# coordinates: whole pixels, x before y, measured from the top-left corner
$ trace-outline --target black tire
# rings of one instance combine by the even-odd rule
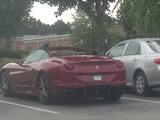
[[[48,82],[48,78],[46,74],[45,73],[41,73],[38,78],[37,89],[39,101],[44,104],[49,104],[51,99],[50,90],[49,89]]]
[[[1,91],[3,96],[8,97],[12,96],[12,92],[11,91],[9,82],[7,73],[6,72],[2,72],[1,75]]]
[[[106,101],[115,102],[119,101],[123,93],[123,89],[124,91],[123,87],[115,87],[110,89],[108,94],[104,96],[104,100]]]
[[[137,95],[140,96],[147,96],[149,94],[150,88],[148,86],[146,77],[144,73],[143,72],[139,72],[135,75],[134,80],[134,88],[136,92]]]

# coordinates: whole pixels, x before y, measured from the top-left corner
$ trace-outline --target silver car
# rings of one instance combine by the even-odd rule
[[[127,86],[132,86],[134,87],[137,94],[138,95],[144,96],[148,94],[151,89],[155,87],[160,87],[160,38],[138,38],[140,39],[136,39],[126,40],[124,41],[119,43],[109,50],[106,54],[106,56],[111,57],[114,59],[122,61],[124,63],[126,71],[126,74]]]

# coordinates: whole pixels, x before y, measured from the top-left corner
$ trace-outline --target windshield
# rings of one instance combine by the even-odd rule
[[[160,40],[156,40],[158,41],[147,41],[147,43],[151,49],[155,52],[156,52],[160,53]]]
[[[50,58],[51,57],[59,57],[72,55],[76,55],[78,53],[74,50],[51,50],[53,51],[49,51]]]

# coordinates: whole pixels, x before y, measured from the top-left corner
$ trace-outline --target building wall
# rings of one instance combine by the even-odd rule
[[[51,47],[71,47],[73,45],[72,36],[69,34],[65,34],[67,35],[53,35],[43,36],[39,36],[35,37],[37,36],[31,37],[27,36],[21,37],[17,37],[14,42],[15,49],[20,50],[27,50],[31,51],[36,49],[43,45],[44,44],[48,43],[50,46]]]
[[[17,50],[23,50],[24,49],[23,46],[23,38],[22,37],[18,37],[14,40],[13,44],[13,48]]]

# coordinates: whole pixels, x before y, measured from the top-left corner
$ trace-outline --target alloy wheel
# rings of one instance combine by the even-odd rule
[[[135,79],[135,88],[137,95],[141,96],[145,96],[148,95],[149,91],[149,89],[145,75],[143,72],[140,72],[136,74]]]
[[[1,81],[2,81],[1,85],[2,95],[6,97],[11,95],[9,84],[7,74],[6,72],[2,72],[1,77]]]
[[[138,76],[136,82],[136,88],[138,93],[142,94],[144,92],[145,86],[145,78],[144,80],[143,76]]]
[[[38,91],[39,101],[44,104],[47,104],[49,100],[49,94],[48,85],[47,76],[45,74],[41,74],[43,75],[40,75],[38,83]]]

